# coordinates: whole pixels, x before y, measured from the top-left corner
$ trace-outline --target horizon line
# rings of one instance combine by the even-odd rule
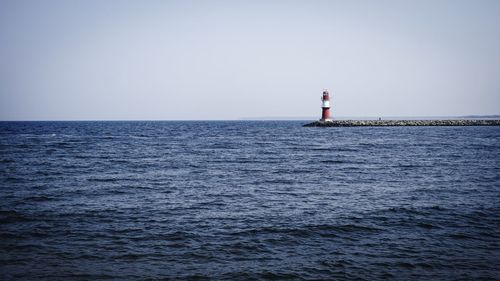
[[[82,122],[103,121],[116,122],[139,121],[194,121],[192,122],[201,121],[309,121],[319,119],[312,117],[280,117],[243,117],[232,119],[8,119],[0,120],[0,122]],[[476,114],[472,115],[446,115],[412,116],[337,116],[332,119],[359,119],[363,118],[369,120],[382,118],[380,119],[395,118],[399,119],[406,118],[414,119],[417,118],[448,118],[446,119],[454,118],[458,118],[462,119],[466,118],[477,119],[481,118],[500,119],[500,114],[483,115]]]

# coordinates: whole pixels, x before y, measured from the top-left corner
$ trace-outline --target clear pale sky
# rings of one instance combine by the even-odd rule
[[[320,117],[320,94],[325,87],[333,94],[333,116],[444,116],[500,113],[500,0],[333,1],[255,1],[195,1],[51,0],[0,0],[0,120],[222,119],[301,116]]]

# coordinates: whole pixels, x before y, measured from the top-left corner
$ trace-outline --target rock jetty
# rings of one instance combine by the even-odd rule
[[[500,120],[468,120],[464,119],[462,120],[345,120],[323,121],[317,121],[304,125],[304,127],[359,127],[400,126],[500,126]]]

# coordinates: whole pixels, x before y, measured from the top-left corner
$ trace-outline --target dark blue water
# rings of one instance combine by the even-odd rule
[[[326,279],[349,280],[482,280],[498,279],[500,275],[500,127],[301,128],[303,122],[267,122],[1,122],[0,128],[0,279],[88,280],[95,279],[138,280],[148,279],[247,280],[311,280]]]

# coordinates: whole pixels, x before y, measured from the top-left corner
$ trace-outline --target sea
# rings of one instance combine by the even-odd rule
[[[0,280],[500,280],[500,127],[400,127],[304,128],[305,121],[73,121],[69,122],[0,122]]]

